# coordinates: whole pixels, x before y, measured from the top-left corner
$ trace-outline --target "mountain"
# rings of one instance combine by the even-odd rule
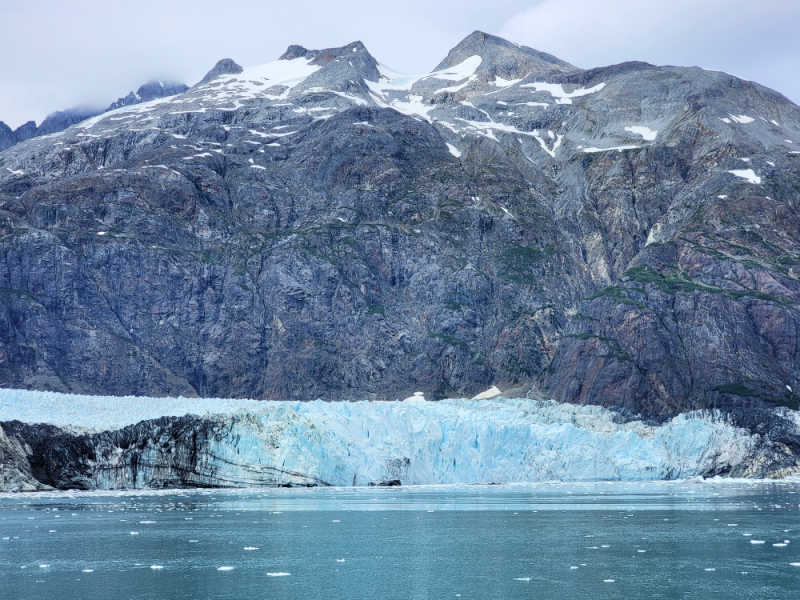
[[[108,106],[104,112],[156,99],[183,93],[188,89],[188,86],[182,83],[175,82],[149,81],[141,86],[134,92],[129,92],[127,96],[119,98]]]
[[[243,69],[227,58],[186,92],[105,112],[47,138],[33,138],[0,152],[0,386],[87,393],[344,400],[402,398],[419,389],[434,398],[468,396],[495,384],[508,394],[542,393],[562,402],[605,405],[656,420],[697,408],[718,408],[744,419],[754,409],[798,408],[800,384],[800,216],[800,108],[774,90],[716,71],[632,62],[586,70],[478,31],[461,42],[429,73],[404,77],[378,62],[360,42],[319,51],[292,45],[278,61]],[[786,446],[800,452],[798,438],[788,436]]]
[[[181,93],[189,89],[185,84],[172,82],[152,81],[141,85],[136,92],[130,92],[127,96],[119,98],[105,109],[101,109],[90,107],[75,107],[49,114],[37,128],[35,121],[29,121],[12,131],[4,122],[0,121],[0,151],[30,138],[59,132],[75,124],[99,114],[125,106],[131,105]]]

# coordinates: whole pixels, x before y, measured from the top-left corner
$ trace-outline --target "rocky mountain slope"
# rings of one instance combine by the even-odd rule
[[[150,81],[139,87],[137,91],[131,91],[124,97],[119,98],[105,109],[101,109],[86,107],[75,107],[49,114],[38,127],[34,121],[29,121],[13,130],[5,123],[0,120],[0,152],[18,143],[34,137],[46,135],[62,131],[72,125],[99,114],[121,107],[181,93],[189,89],[185,84],[172,82]]]
[[[199,84],[181,94],[112,110],[49,136],[30,139],[0,153],[0,386],[96,393],[307,399],[386,399],[423,391],[430,397],[471,395],[489,386],[539,390],[561,401],[616,406],[657,419],[702,406],[742,411],[777,405],[797,408],[800,385],[800,216],[800,108],[774,90],[718,72],[633,62],[585,70],[540,52],[477,31],[458,44],[431,73],[408,77],[394,73],[374,59],[360,42],[320,51],[292,45],[278,61],[250,69],[222,60]]]

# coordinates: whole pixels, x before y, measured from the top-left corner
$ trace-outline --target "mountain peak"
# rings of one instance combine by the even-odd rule
[[[339,47],[311,50],[299,45],[290,45],[284,53],[280,56],[278,60],[289,60],[304,58],[309,64],[322,68],[316,73],[306,81],[310,87],[318,86],[342,90],[356,85],[353,80],[362,79],[376,81],[379,77],[377,62],[361,41],[354,41],[346,45]]]
[[[354,56],[368,56],[374,63],[374,60],[361,41],[355,41],[343,46],[323,49],[313,50],[308,49],[300,45],[290,45],[284,53],[279,58],[279,60],[290,60],[303,57],[309,59],[310,63],[320,66],[324,66],[338,58],[346,57],[350,58]]]
[[[230,58],[223,58],[217,62],[213,68],[203,77],[197,85],[205,84],[221,75],[232,74],[237,74],[242,72],[243,68]]]
[[[559,72],[576,71],[577,67],[550,54],[511,42],[500,37],[482,31],[476,30],[460,41],[436,67],[434,71],[440,71],[461,63],[471,56],[480,56],[482,60],[481,69],[489,80],[497,76],[509,79],[520,78],[532,73]]]

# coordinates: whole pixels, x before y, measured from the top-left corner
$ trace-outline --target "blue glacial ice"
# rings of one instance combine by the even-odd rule
[[[241,477],[242,465],[270,466],[314,477],[334,485],[363,485],[397,478],[405,484],[544,481],[549,480],[641,480],[686,478],[713,471],[716,465],[737,465],[748,459],[758,441],[756,436],[732,425],[715,412],[682,414],[657,427],[638,421],[617,423],[613,412],[598,406],[579,406],[544,400],[495,398],[475,400],[453,399],[431,402],[418,397],[392,402],[286,402],[181,398],[168,399],[85,396],[0,389],[0,420],[15,419],[97,429],[117,428],[140,420],[167,415],[217,415],[231,425],[226,435],[213,439],[209,451],[222,476]]]

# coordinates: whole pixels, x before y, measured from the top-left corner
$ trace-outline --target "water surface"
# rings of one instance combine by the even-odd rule
[[[379,488],[228,490],[0,495],[0,597],[21,599],[226,599],[259,598],[347,599],[534,598],[745,598],[796,599],[800,589],[800,482],[676,482],[553,484]]]

